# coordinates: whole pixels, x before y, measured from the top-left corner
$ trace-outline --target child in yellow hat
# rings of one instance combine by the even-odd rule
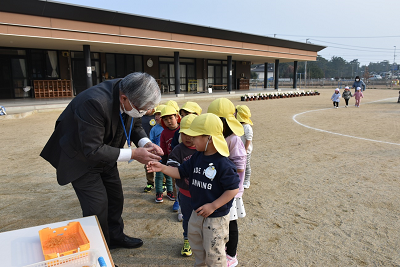
[[[149,124],[152,128],[150,130],[148,134],[149,138],[152,142],[153,143],[159,146],[160,144],[160,137],[162,130],[163,132],[163,128],[160,124],[161,119],[160,118],[161,110],[166,106],[164,105],[159,105],[153,109],[152,110],[153,119],[150,120]],[[155,185],[154,180],[154,173],[148,173],[145,165],[147,182],[147,186],[144,188],[144,192],[149,192],[153,189]],[[142,119],[142,123],[143,125],[143,121]]]
[[[236,106],[236,117],[238,121],[242,124],[244,130],[244,134],[240,137],[245,147],[247,155],[246,157],[246,161],[245,176],[243,184],[243,187],[246,189],[250,187],[251,166],[250,163],[251,155],[253,148],[252,140],[253,136],[253,130],[251,125],[253,125],[253,124],[250,118],[251,117],[251,113],[249,108],[245,105],[240,105]]]
[[[183,132],[187,135],[193,136],[193,142],[197,151],[192,155],[190,159],[184,162],[178,167],[165,166],[159,162],[149,162],[147,166],[149,172],[160,171],[174,178],[189,177],[192,213],[188,225],[188,237],[195,259],[195,265],[220,266],[227,266],[225,248],[225,244],[229,237],[229,214],[234,196],[237,194],[240,181],[234,164],[228,159],[229,153],[228,147],[223,135],[223,125],[220,119],[215,114],[202,114],[194,119],[189,128]]]
[[[229,158],[236,166],[240,179],[239,190],[233,201],[232,207],[230,211],[229,240],[226,245],[226,250],[228,266],[236,266],[238,263],[237,256],[238,234],[239,236],[237,220],[238,219],[246,216],[246,214],[242,197],[244,190],[243,184],[244,180],[244,171],[246,167],[246,151],[240,136],[242,136],[244,132],[243,128],[239,121],[236,119],[234,115],[236,111],[235,107],[229,99],[225,98],[218,98],[211,102],[210,106],[208,108],[208,113],[213,113],[220,117],[223,123],[223,133],[229,148]]]
[[[161,132],[160,139],[160,146],[164,153],[162,157],[162,162],[165,163],[167,162],[168,156],[171,152],[170,144],[175,132],[179,131],[178,116],[176,109],[172,106],[166,105],[161,111],[161,122],[163,125],[164,130]],[[171,177],[165,175],[166,184],[167,190],[167,196],[170,200],[175,201],[175,195],[173,188],[174,186]],[[162,180],[156,175],[156,200],[154,200],[158,203],[163,202]],[[178,206],[177,211],[179,206],[177,203]]]
[[[191,196],[189,190],[189,177],[183,177],[176,180],[177,192],[177,198],[179,202],[180,207],[180,211],[178,211],[178,221],[183,221],[182,223],[184,240],[184,244],[181,250],[181,256],[191,256],[192,254],[191,248],[188,239],[188,222],[190,218],[192,210],[191,205]],[[167,163],[168,166],[178,167],[184,162],[190,159],[192,155],[196,152],[196,148],[193,143],[193,137],[185,134],[185,130],[189,129],[192,121],[198,116],[194,114],[190,114],[182,118],[180,126],[180,131],[182,142],[174,148],[169,156]]]

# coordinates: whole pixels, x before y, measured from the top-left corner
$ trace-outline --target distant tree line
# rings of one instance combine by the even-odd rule
[[[364,77],[368,77],[368,74],[387,72],[392,70],[393,66],[388,60],[380,61],[382,62],[372,63],[372,62],[367,65],[361,65],[357,58],[349,62],[341,57],[333,56],[330,61],[320,56],[317,56],[317,61],[307,61],[307,78],[315,79],[318,78],[339,78],[352,79],[356,76]],[[289,63],[279,63],[279,74],[280,78],[293,78],[293,74],[294,66],[293,61]],[[305,71],[305,62],[298,62],[297,72],[303,79]]]

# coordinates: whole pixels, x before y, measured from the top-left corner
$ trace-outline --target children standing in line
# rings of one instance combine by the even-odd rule
[[[195,266],[227,266],[225,248],[225,244],[229,237],[229,212],[232,205],[233,198],[237,194],[239,185],[239,179],[235,166],[227,157],[229,153],[228,147],[222,133],[223,129],[223,125],[220,119],[214,114],[203,114],[194,119],[189,129],[185,131],[186,135],[193,136],[193,142],[197,150],[190,159],[184,162],[177,168],[163,165],[158,162],[148,162],[148,171],[160,171],[177,179],[184,177],[189,177],[191,199],[192,213],[190,217],[188,228],[188,236],[193,253],[195,257]]]
[[[342,95],[342,96],[345,100],[346,105],[345,106],[347,109],[348,105],[349,100],[352,96],[351,92],[348,86],[346,86],[344,91]]]
[[[339,88],[336,88],[334,93],[331,98],[331,99],[333,102],[333,104],[334,108],[338,108],[338,107],[340,100],[341,95],[339,91]]]
[[[246,163],[245,176],[243,184],[244,189],[248,189],[250,186],[251,167],[250,163],[251,155],[253,148],[252,140],[253,136],[253,130],[251,125],[253,125],[253,124],[250,118],[251,117],[251,113],[249,108],[245,105],[240,105],[236,106],[236,117],[238,121],[242,124],[244,130],[244,134],[240,137],[245,147],[247,155],[246,158]]]
[[[175,147],[172,151],[167,162],[167,166],[179,167],[182,163],[190,159],[192,155],[196,152],[196,148],[193,143],[193,137],[185,134],[185,131],[188,130],[192,122],[198,115],[190,114],[181,119],[180,130],[182,142]],[[177,196],[179,202],[181,213],[182,218],[178,218],[178,220],[182,219],[183,221],[182,226],[183,228],[184,244],[181,250],[181,256],[191,256],[192,254],[191,248],[188,239],[188,224],[191,214],[192,210],[190,202],[191,202],[191,197],[189,189],[189,177],[181,177],[181,179],[176,180],[177,192]]]
[[[171,151],[170,147],[170,143],[175,132],[175,131],[179,130],[179,126],[177,118],[177,113],[174,107],[166,105],[161,111],[161,116],[162,124],[165,126],[161,134],[160,139],[160,146],[164,153],[162,157],[162,163],[166,164],[169,155]],[[162,178],[158,177],[156,172],[156,203],[164,202],[163,201]],[[170,200],[175,201],[175,196],[173,191],[173,187],[172,178],[167,175],[165,175],[167,191],[167,196]]]
[[[234,199],[230,211],[229,236],[229,240],[226,245],[227,266],[232,267],[238,265],[237,254],[237,248],[239,236],[237,221],[238,218],[246,217],[246,214],[242,197],[243,193],[244,171],[246,167],[246,151],[240,137],[245,133],[243,127],[234,115],[235,111],[235,107],[229,99],[225,98],[219,98],[213,101],[212,101],[208,109],[208,113],[212,113],[219,116],[223,123],[223,134],[228,145],[230,155],[229,158],[236,166],[240,181],[239,186],[239,190]]]
[[[361,89],[362,88],[358,87],[356,89],[356,93],[355,91],[354,96],[356,101],[355,102],[355,106],[357,107],[361,106],[360,105],[361,98],[363,98],[363,92],[362,94]]]

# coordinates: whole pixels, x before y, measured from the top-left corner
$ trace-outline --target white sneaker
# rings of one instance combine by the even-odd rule
[[[183,215],[184,214],[180,213],[178,215],[178,221],[181,222],[183,221]]]
[[[227,254],[226,253],[227,261],[227,267],[234,267],[238,265],[238,261],[236,255],[234,256],[236,257],[232,257]]]
[[[243,187],[246,189],[248,189],[250,186],[250,181],[246,181],[243,183]]]
[[[349,107],[347,106],[346,104],[345,108]]]

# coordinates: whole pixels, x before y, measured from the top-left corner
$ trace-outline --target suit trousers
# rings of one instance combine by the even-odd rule
[[[124,224],[121,216],[123,211],[124,199],[121,181],[119,175],[116,162],[113,167],[107,166],[93,168],[92,170],[71,183],[80,202],[83,214],[84,217],[89,216],[96,215],[98,219],[106,240],[109,246],[111,240],[122,240],[124,236],[123,232]]]

